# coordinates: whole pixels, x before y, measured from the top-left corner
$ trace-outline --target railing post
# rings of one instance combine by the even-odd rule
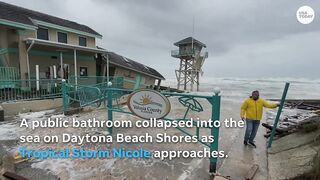
[[[137,75],[135,79],[134,90],[136,90],[140,88],[141,82],[141,75]]]
[[[214,121],[220,121],[220,107],[221,99],[220,94],[219,96],[220,91],[215,91],[215,96],[214,94],[210,100],[210,102],[212,107],[211,120]],[[210,152],[214,151],[218,151],[219,141],[219,129],[218,127],[216,128],[211,128],[211,136],[215,137],[214,138],[214,143],[213,141],[210,145]],[[217,163],[218,158],[216,157],[210,157],[210,163],[209,172],[212,173],[216,173]]]
[[[39,69],[39,65],[36,65],[36,91],[39,91],[40,89],[40,82]]]
[[[64,79],[62,79],[62,89],[63,105],[63,113],[65,114],[67,112],[68,106],[68,94],[67,90],[68,91],[66,83],[66,80]]]
[[[285,86],[282,96],[279,108],[278,109],[278,110],[273,126],[272,130],[271,135],[268,142],[268,147],[269,149],[272,145],[273,140],[276,130],[280,116],[284,105],[287,93],[290,83],[287,82],[285,85]]]
[[[113,116],[112,112],[113,114],[112,107],[113,109],[112,104],[112,88],[111,90],[112,86],[112,83],[110,82],[108,82],[107,95],[107,99],[108,119],[109,121],[113,121]],[[112,133],[112,127],[109,127],[108,130],[111,135]]]

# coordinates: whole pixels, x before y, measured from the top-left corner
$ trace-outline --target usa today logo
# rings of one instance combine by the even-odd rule
[[[311,7],[307,6],[304,6],[300,7],[297,11],[296,16],[298,21],[303,24],[309,24],[314,20],[315,14],[314,10]]]

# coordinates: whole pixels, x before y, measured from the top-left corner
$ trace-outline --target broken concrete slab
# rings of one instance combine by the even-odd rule
[[[14,172],[15,170],[14,162],[14,158],[9,154],[3,146],[1,142],[0,145],[0,176],[2,176],[2,174],[8,171],[10,172]]]
[[[281,138],[273,141],[272,147],[269,150],[268,148],[268,153],[271,154],[273,154],[288,150],[292,149],[309,144],[313,142],[316,136],[316,135],[320,134],[320,129],[317,131],[316,131],[308,133],[294,133]]]
[[[304,174],[308,172],[313,168],[313,164],[314,158],[320,150],[320,144],[315,142],[316,137],[320,136],[320,129],[316,130],[316,131],[308,133],[297,132],[273,141],[272,147],[268,151],[268,156],[269,178],[271,180],[290,179]]]
[[[317,153],[320,149],[320,146],[318,146],[308,145],[310,144],[306,145],[295,148],[277,153],[273,154],[269,154],[268,158],[269,170],[269,174],[270,180],[290,179],[296,177],[305,173],[311,170],[312,169],[313,159]]]

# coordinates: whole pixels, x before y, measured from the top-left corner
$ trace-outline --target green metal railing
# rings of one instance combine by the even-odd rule
[[[30,80],[0,80],[1,87],[0,90],[0,102],[16,101],[21,100],[26,100],[45,99],[52,98],[61,97],[61,80],[55,79],[57,80],[49,79],[42,79],[38,80],[32,79]]]
[[[271,148],[274,136],[276,132],[276,127],[277,129],[278,124],[282,111],[285,101],[286,97],[290,84],[290,83],[287,82],[285,85],[285,86],[282,96],[280,104],[278,110],[273,126],[272,130],[271,135],[268,142],[268,148]]]
[[[21,80],[15,72],[14,68],[0,68],[0,72],[2,72],[0,79],[0,102],[4,102],[22,100],[27,100],[44,99],[61,97],[61,79],[41,79],[37,80],[33,78],[29,80]],[[99,89],[106,89],[107,77],[103,76],[89,76],[87,77],[78,77],[78,86],[74,85],[71,87],[69,87],[69,92],[74,94],[72,96],[76,101],[83,102],[83,106],[91,102],[89,96],[94,99],[96,93],[90,87],[95,87]],[[134,80],[127,79],[119,76],[118,76],[108,78],[115,88],[128,89],[133,89],[136,87],[146,87],[146,85],[139,83]],[[75,84],[75,78],[76,77],[72,76],[67,80],[68,84]],[[78,88],[77,93],[74,89]],[[84,102],[87,100],[89,102]]]
[[[50,98],[61,97],[61,80],[53,79],[38,79],[40,80],[32,79],[20,79],[20,73],[16,67],[0,67],[0,102],[16,101],[20,100],[24,100],[45,99]]]
[[[125,89],[134,89],[145,88],[149,86],[150,86],[150,84],[146,84],[141,82],[141,77],[140,75],[135,78],[129,78],[121,76],[111,76],[109,77],[109,81],[112,82],[113,86],[113,87]],[[77,79],[78,85],[82,85],[86,86],[90,85],[94,85],[108,82],[108,80],[106,76],[91,76],[79,77],[78,75]],[[71,84],[75,84],[75,76],[70,76],[69,80],[68,78],[68,83]]]
[[[93,76],[87,78],[87,82],[80,85],[73,84],[74,81],[63,81],[64,86],[64,90],[62,87],[62,92],[66,93],[67,100],[66,103],[78,102],[80,105],[80,107],[90,106],[99,107],[103,101],[104,103],[107,96],[108,81],[107,83],[107,77],[101,77]],[[110,76],[109,81],[112,85],[112,87],[122,89],[132,90],[134,88],[129,88],[124,86],[125,81],[130,87],[134,87],[135,81],[126,80],[125,78],[121,77],[111,77]],[[128,93],[124,93],[114,92],[113,95],[114,99],[118,101],[123,95],[127,94]],[[87,83],[94,81],[91,79],[99,80],[97,81],[101,83],[93,84]],[[64,106],[65,108],[65,104],[64,102]]]
[[[106,90],[107,83],[103,83],[95,85],[96,86],[76,85],[72,85],[68,83],[64,82],[65,86],[63,86],[62,90],[62,94],[65,93],[66,97],[67,97],[65,103],[64,101],[63,106],[65,110],[65,113],[68,109],[68,104],[75,102],[79,103],[80,107],[92,106],[95,107],[100,107],[101,104],[106,102],[107,92],[107,88]],[[127,93],[118,93],[114,92],[113,94],[113,98],[117,101],[124,95]]]
[[[81,86],[63,82],[62,85],[63,105],[63,109],[65,113],[68,111],[69,105],[71,101],[78,101],[82,104],[86,106],[92,105],[98,102],[106,101],[106,107],[108,119],[109,121],[113,121],[113,112],[129,114],[134,115],[132,112],[125,110],[119,106],[115,107],[113,105],[114,100],[120,96],[134,92],[134,90],[126,89],[115,88],[113,85],[106,83],[99,84],[95,86]],[[187,118],[190,111],[199,112],[203,111],[202,105],[197,99],[206,99],[210,103],[211,107],[211,119],[214,121],[220,121],[220,110],[221,98],[218,92],[211,96],[198,95],[192,94],[174,93],[170,93],[164,92],[163,95],[167,97],[177,97],[180,103],[185,108],[186,112],[181,114],[180,113],[181,117],[173,117],[165,116],[162,120],[169,121],[185,121],[190,120]],[[217,127],[209,128],[211,136],[215,138],[213,143],[203,142],[200,137],[200,127],[196,127],[194,135],[196,135],[200,143],[210,148],[210,151],[218,151],[219,139],[219,128]],[[209,169],[210,173],[216,173],[218,157],[210,157],[210,165]],[[193,133],[183,128],[176,128],[188,136],[193,136]],[[87,95],[82,99],[79,97],[79,91],[84,91],[80,93]],[[113,129],[112,128],[108,128],[108,132],[112,135]],[[93,99],[89,94],[94,94]],[[78,94],[75,96],[71,96],[73,95]]]
[[[77,79],[78,85],[83,85],[87,86],[92,85],[97,86],[95,85],[102,84],[108,82],[108,80],[106,76],[89,76],[79,77],[78,75]],[[123,88],[123,84],[128,80],[121,76],[110,76],[109,79],[109,81],[113,83],[116,87],[121,88]],[[75,76],[70,76],[69,80],[68,78],[68,83],[71,84],[75,84]]]
[[[20,79],[20,75],[18,69],[14,67],[0,67],[0,89],[7,88],[14,88],[15,83],[10,83],[10,81],[15,81]]]

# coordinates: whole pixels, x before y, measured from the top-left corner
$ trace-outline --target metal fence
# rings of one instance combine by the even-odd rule
[[[2,80],[4,81],[5,80],[19,80],[20,78],[19,72],[17,68],[13,67],[0,67],[0,81]],[[4,87],[2,86],[7,87],[11,85],[9,84],[3,84],[0,82],[0,90],[1,89]]]
[[[113,87],[117,88],[130,89],[148,88],[153,85],[149,84],[146,84],[134,78],[129,78],[121,76],[111,76],[110,75],[109,80],[112,84],[112,88]],[[97,86],[95,85],[100,84],[107,82],[108,82],[108,77],[104,76],[91,76],[79,77],[78,75],[77,80],[77,85],[82,85],[86,86],[91,85]],[[70,76],[67,82],[70,84],[76,84],[75,77],[76,76]]]
[[[4,102],[24,100],[47,99],[61,97],[61,79],[33,79],[27,80],[15,79],[19,77],[13,74],[9,75],[7,73],[6,77],[0,76],[0,102]],[[103,76],[97,76],[77,77],[77,85],[75,85],[75,77],[71,75],[66,82],[73,85],[70,91],[75,99],[79,99],[83,102],[81,97],[87,97],[85,99],[91,99],[87,96],[92,96],[93,99],[96,96],[94,92],[87,94],[81,93],[84,89],[88,93],[87,89],[89,89],[92,87],[102,89],[106,89],[106,85],[108,81],[107,77]],[[123,89],[128,89],[132,90],[140,88],[146,88],[151,85],[143,84],[135,80],[128,79],[124,77],[118,76],[109,77],[109,82],[113,83],[111,87]],[[8,69],[5,71],[9,72]],[[77,91],[74,90],[77,89]]]
[[[77,85],[81,85],[88,86],[93,85],[91,86],[96,86],[103,83],[108,82],[108,78],[105,76],[91,76],[79,77],[78,75],[77,80]],[[109,79],[110,82],[115,86],[119,88],[123,88],[124,84],[127,80],[123,77],[119,76],[110,76]],[[70,76],[67,82],[70,84],[75,84],[75,76]]]
[[[38,80],[32,79],[30,80],[0,80],[0,102],[16,101],[21,100],[26,100],[45,99],[52,98],[61,97],[61,80],[55,79],[57,80],[51,79],[42,79]]]
[[[84,79],[78,79],[78,84],[75,84],[74,77],[64,82],[65,86],[64,85],[65,89],[61,89],[67,94],[68,100],[63,103],[71,104],[75,102],[79,103],[80,107],[91,106],[100,107],[101,103],[105,103],[105,101],[107,94],[107,89],[111,87],[119,89],[125,89],[130,90],[134,90],[136,82],[119,76],[109,77],[109,81],[112,84],[108,84],[107,77],[99,76],[90,76]],[[122,92],[113,92],[113,98],[119,105],[121,98],[125,95],[129,93],[124,91]],[[91,83],[93,82],[98,82],[95,84]]]

